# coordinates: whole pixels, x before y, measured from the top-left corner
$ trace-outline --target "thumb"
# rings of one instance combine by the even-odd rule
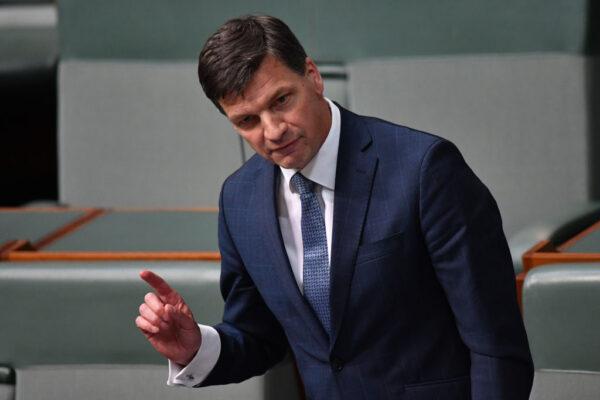
[[[168,318],[174,322],[181,328],[185,330],[189,330],[196,329],[197,327],[196,323],[192,317],[182,312],[176,308],[169,304],[165,308],[168,314]]]

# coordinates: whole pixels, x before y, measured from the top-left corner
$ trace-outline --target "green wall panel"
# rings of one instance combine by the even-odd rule
[[[233,0],[220,2],[201,0],[135,0],[59,0],[59,23],[62,58],[168,59],[194,59],[206,38],[223,22],[232,17],[249,13],[268,13],[284,19],[296,33],[314,59],[322,61],[345,61],[358,58],[439,54],[524,52],[582,52],[585,43],[587,0],[581,0],[435,0],[340,0],[320,2],[316,0],[298,1]]]

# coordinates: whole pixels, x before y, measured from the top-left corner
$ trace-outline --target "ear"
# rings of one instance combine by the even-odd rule
[[[317,67],[314,61],[310,57],[306,57],[305,64],[305,75],[311,82],[314,86],[317,93],[322,97],[324,90],[324,85],[323,80]]]

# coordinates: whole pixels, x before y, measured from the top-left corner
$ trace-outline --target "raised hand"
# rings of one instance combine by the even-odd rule
[[[140,271],[140,277],[155,289],[156,293],[150,292],[145,295],[144,301],[139,308],[140,315],[135,320],[136,325],[142,332],[157,351],[167,358],[181,365],[186,365],[193,359],[199,348],[202,340],[200,331],[191,311],[178,292],[172,289],[161,277],[149,270]]]

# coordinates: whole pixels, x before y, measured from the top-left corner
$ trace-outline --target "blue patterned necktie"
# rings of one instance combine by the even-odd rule
[[[330,309],[329,302],[330,274],[325,224],[323,214],[316,195],[313,191],[314,182],[310,181],[298,172],[291,179],[291,183],[300,194],[302,210],[301,225],[303,244],[303,281],[304,295],[315,312],[326,331],[330,334]]]

